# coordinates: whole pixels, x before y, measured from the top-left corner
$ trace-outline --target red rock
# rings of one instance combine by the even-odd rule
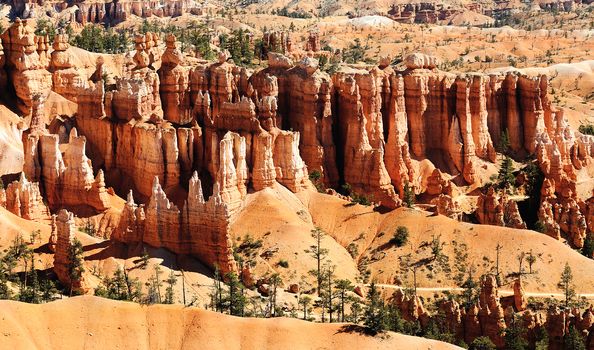
[[[71,280],[69,270],[70,260],[69,256],[70,248],[75,238],[76,229],[74,219],[74,215],[63,209],[59,211],[59,212],[55,220],[56,230],[56,240],[54,258],[54,265],[53,269],[61,283],[68,288],[72,288],[74,291],[84,293],[90,289],[86,284],[84,274],[79,280]]]

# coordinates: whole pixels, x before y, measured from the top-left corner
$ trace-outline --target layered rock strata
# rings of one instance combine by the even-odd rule
[[[193,255],[211,268],[218,268],[223,275],[236,269],[232,252],[232,244],[229,233],[229,228],[231,217],[228,206],[223,200],[221,188],[215,183],[212,196],[205,202],[201,182],[195,172],[189,182],[188,196],[183,205],[180,209],[168,199],[156,176],[154,180],[152,195],[146,205],[136,205],[130,192],[118,226],[111,239],[127,243],[142,242],[154,247],[161,247],[166,248],[178,254]]]
[[[49,218],[49,211],[44,203],[38,183],[28,181],[22,172],[20,179],[9,184],[5,190],[1,188],[2,196],[3,199],[0,204],[12,213],[25,219],[38,221]]]
[[[521,229],[525,229],[526,225],[522,219],[515,201],[509,199],[505,193],[498,195],[495,191],[494,187],[489,187],[489,188],[486,194],[480,194],[478,199],[476,212],[475,213],[479,223],[484,224],[509,227]]]
[[[43,99],[47,98],[52,86],[52,78],[50,73],[47,69],[49,62],[47,55],[47,38],[40,38],[34,35],[34,29],[29,21],[17,19],[3,34],[1,38],[6,62],[5,67],[9,78],[12,82],[18,99],[18,107],[22,114],[27,115],[31,114],[33,96],[39,96]]]
[[[77,136],[77,129],[71,129],[69,142],[65,144],[59,144],[59,136],[54,134],[37,136],[30,136],[27,140],[27,155],[25,161],[25,176],[42,185],[44,190],[44,194],[50,209],[55,210],[62,208],[80,209],[89,208],[96,212],[103,212],[111,206],[109,195],[105,187],[103,171],[99,170],[95,176],[93,172],[92,164],[85,154],[86,140],[85,136]]]
[[[84,274],[79,277],[81,278],[73,279],[71,278],[72,274],[70,273],[72,264],[71,257],[71,248],[76,238],[75,234],[76,230],[74,219],[74,215],[63,208],[59,212],[55,218],[55,228],[56,226],[54,262],[53,269],[62,284],[67,288],[75,292],[80,292],[84,293],[88,288],[85,281]]]

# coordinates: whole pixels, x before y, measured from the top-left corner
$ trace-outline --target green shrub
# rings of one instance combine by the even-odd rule
[[[399,226],[396,230],[393,237],[389,242],[397,247],[401,247],[404,246],[407,242],[408,240],[409,232],[408,228],[403,226]]]
[[[475,338],[473,342],[470,345],[469,349],[472,350],[495,350],[496,348],[494,344],[490,339],[491,338],[484,336],[480,336],[482,337]]]
[[[592,124],[581,124],[578,129],[582,134],[589,135],[594,135],[594,125]]]

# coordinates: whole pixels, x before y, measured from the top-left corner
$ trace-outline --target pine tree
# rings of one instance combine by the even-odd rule
[[[282,280],[279,274],[275,273],[270,277],[270,281],[272,289],[269,299],[269,308],[270,316],[273,317],[277,317],[278,312],[277,307],[277,298],[278,288],[282,282]]]
[[[526,330],[521,318],[517,315],[513,315],[511,322],[508,327],[505,331],[504,335],[505,345],[505,349],[514,350],[524,350],[528,349],[528,343],[525,338]]]
[[[0,259],[0,299],[11,299],[12,295],[11,291],[9,287],[8,282],[10,278],[9,267],[6,261],[7,256],[1,256]]]
[[[228,301],[229,314],[237,316],[244,316],[245,305],[247,301],[244,292],[244,286],[240,281],[236,273],[232,272],[226,274],[227,285],[229,290]]]
[[[336,296],[333,293],[333,281],[334,273],[336,266],[331,266],[325,265],[323,274],[324,280],[324,287],[325,291],[324,293],[326,297],[326,306],[328,310],[329,318],[329,322],[332,323],[333,321],[334,306],[333,301]]]
[[[506,155],[502,162],[502,164],[498,173],[497,182],[498,180],[498,187],[505,190],[511,187],[515,184],[515,177],[513,173],[513,162],[510,157]]]
[[[474,339],[469,348],[471,350],[496,350],[496,348],[494,344],[490,339],[490,338],[485,336],[481,336]]]
[[[565,349],[572,350],[586,350],[586,348],[585,343],[583,338],[579,332],[575,327],[576,326],[571,325],[568,333],[565,335],[564,340]]]
[[[222,313],[225,307],[224,305],[223,290],[223,284],[222,279],[217,265],[215,268],[213,279],[213,286],[212,291],[210,295],[211,300],[210,307],[216,311]]]
[[[84,252],[82,243],[75,237],[69,248],[68,255],[68,271],[70,282],[70,295],[72,295],[74,285],[80,281],[82,277],[84,271],[83,260],[83,254]]]
[[[566,263],[564,269],[561,275],[561,278],[557,286],[563,291],[565,299],[565,307],[568,308],[570,304],[576,295],[573,283],[573,276],[571,268],[567,262]]]
[[[377,334],[384,331],[386,327],[385,320],[385,309],[382,301],[381,296],[376,286],[375,281],[370,284],[369,290],[367,296],[367,303],[364,315],[364,324],[367,328],[368,332],[373,335]]]
[[[310,304],[312,299],[308,296],[307,295],[303,297],[301,297],[299,302],[303,307],[303,320],[307,320],[307,313],[309,308],[309,304]]]
[[[412,208],[414,206],[415,202],[415,196],[414,192],[412,188],[407,181],[404,186],[403,195],[403,200],[405,204],[408,208]]]
[[[37,271],[35,268],[34,259],[33,255],[31,255],[31,267],[28,273],[28,285],[21,284],[20,292],[18,298],[19,301],[30,303],[37,304],[41,303],[42,299],[41,300],[40,286]]]
[[[313,274],[317,277],[317,290],[318,296],[321,292],[322,288],[322,268],[321,264],[328,254],[328,249],[322,248],[321,243],[324,233],[321,228],[317,227],[311,231],[312,236],[315,240],[315,245],[310,246],[308,252],[316,261],[317,265],[317,269],[314,271],[309,272]]]
[[[585,256],[589,258],[594,258],[594,234],[590,233],[586,237],[581,253]]]
[[[54,295],[55,295],[59,292],[56,288],[55,284],[52,280],[45,278],[41,283],[40,289],[41,291],[41,297],[44,302],[49,302],[54,300],[55,299]]]
[[[174,302],[174,286],[175,286],[177,282],[177,278],[173,270],[170,270],[170,273],[168,278],[166,281],[167,285],[165,293],[165,299],[164,303],[167,304],[173,304]]]
[[[505,129],[503,133],[501,134],[500,139],[497,146],[497,151],[502,154],[507,155],[508,151],[509,153],[510,141],[509,133],[508,129]]]
[[[354,288],[350,280],[344,279],[340,279],[336,281],[335,282],[335,286],[338,291],[340,300],[340,306],[339,310],[340,314],[340,320],[341,322],[345,322],[345,306],[347,299],[347,292],[352,291]]]

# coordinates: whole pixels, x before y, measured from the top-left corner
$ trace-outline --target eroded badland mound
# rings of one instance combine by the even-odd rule
[[[350,330],[347,324],[331,324],[321,325],[287,318],[262,320],[240,318],[202,310],[184,308],[180,306],[153,306],[145,307],[132,303],[114,301],[93,297],[77,297],[69,300],[57,301],[43,305],[34,305],[4,301],[0,302],[3,312],[0,320],[3,336],[2,344],[8,348],[23,349],[95,349],[99,348],[120,349],[194,349],[198,347],[213,349],[273,349],[280,348],[303,349],[341,349],[354,347],[368,349],[457,349],[458,347],[445,343],[390,332],[381,337],[373,337]]]
[[[76,8],[62,1],[10,2],[0,41],[0,300],[0,348],[35,349],[162,348],[347,348],[446,349],[487,343],[501,350],[513,346],[594,349],[594,154],[592,34],[587,28],[574,29],[575,23],[587,23],[592,4],[541,1],[528,9],[524,3],[422,2],[299,2],[241,3],[231,12],[221,3],[205,4],[175,0],[142,6],[136,2],[79,2]],[[556,23],[576,16],[567,28],[534,31],[524,10],[551,26],[548,15],[562,12]]]

